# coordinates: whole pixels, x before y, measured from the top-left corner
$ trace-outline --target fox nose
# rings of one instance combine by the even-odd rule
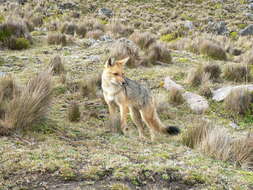
[[[126,82],[124,81],[123,80],[122,85],[126,85]]]

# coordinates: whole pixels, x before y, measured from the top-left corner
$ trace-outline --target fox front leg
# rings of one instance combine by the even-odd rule
[[[128,105],[123,105],[125,104],[119,106],[120,110],[121,122],[121,128],[124,134],[125,133],[129,130],[129,129],[127,125],[127,115],[129,111],[129,110],[127,106]]]

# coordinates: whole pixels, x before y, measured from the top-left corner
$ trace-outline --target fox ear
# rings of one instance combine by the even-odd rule
[[[119,64],[126,65],[126,64],[129,60],[131,58],[128,57],[119,61],[118,62]]]
[[[113,59],[111,57],[106,61],[105,66],[107,68],[113,66]]]

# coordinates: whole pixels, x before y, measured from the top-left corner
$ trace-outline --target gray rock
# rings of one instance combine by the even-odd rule
[[[184,88],[180,85],[176,83],[172,80],[171,81],[170,77],[166,77],[164,80],[164,88],[168,90],[169,91],[173,89],[174,88],[175,89],[184,91]]]
[[[189,92],[184,92],[186,93],[182,93],[184,94],[182,95],[185,100],[189,106],[192,111],[198,114],[201,114],[205,112],[209,107],[208,101],[203,97],[197,94],[196,94]]]
[[[249,20],[253,20],[253,14],[251,13],[246,13],[245,15]]]
[[[253,92],[253,85],[251,84],[249,85],[245,85],[231,86],[223,87],[214,91],[213,92],[213,97],[212,99],[219,102],[224,100],[230,93],[232,90],[240,88],[245,88],[251,92]]]
[[[240,31],[239,30],[239,35],[244,36],[249,35],[253,35],[253,24],[248,25],[246,28],[245,28]]]
[[[190,30],[193,30],[194,28],[193,22],[189,21],[187,21],[184,23],[184,27]]]
[[[1,72],[0,70],[0,77],[1,77],[5,75],[7,74],[5,72]]]
[[[101,8],[101,10],[100,8],[98,12],[99,16],[104,16],[109,17],[109,18],[113,16],[113,11],[111,9],[105,8]]]
[[[236,123],[232,122],[229,124],[233,129],[239,129],[240,128]]]
[[[253,10],[253,3],[250,3],[249,6],[250,9]]]
[[[68,2],[66,3],[61,4],[60,3],[59,8],[64,10],[67,9],[73,9],[77,6],[76,5],[75,3]]]
[[[87,59],[92,62],[99,62],[100,60],[100,56],[96,55],[93,55],[85,57]]]
[[[207,31],[213,33],[217,35],[225,35],[229,33],[225,22],[224,21],[216,22],[210,21],[208,22]]]

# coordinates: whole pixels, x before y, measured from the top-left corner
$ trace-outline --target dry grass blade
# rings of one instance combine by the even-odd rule
[[[251,135],[249,135],[249,136],[237,139],[233,141],[232,146],[232,158],[236,163],[236,164],[245,168],[252,169],[253,169],[253,136]]]
[[[225,128],[215,127],[207,133],[207,134],[200,143],[199,148],[201,151],[207,155],[211,156],[213,158],[218,159],[224,161],[229,161],[231,157],[231,145],[232,139]]]
[[[210,132],[211,128],[210,124],[205,121],[201,120],[194,120],[193,122],[193,126],[189,127],[185,133],[183,134],[182,139],[182,143],[187,146],[191,148],[195,148],[207,135]]]
[[[3,127],[9,129],[26,129],[30,127],[40,123],[45,118],[48,113],[49,108],[52,96],[51,76],[50,72],[46,71],[39,74],[28,82],[28,83],[21,92],[20,96],[16,97],[8,104],[6,112],[4,121],[2,123]]]

